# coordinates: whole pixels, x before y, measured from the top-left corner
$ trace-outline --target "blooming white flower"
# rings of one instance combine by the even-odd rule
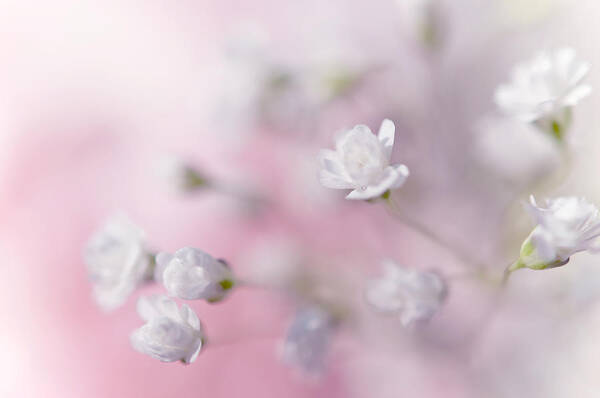
[[[149,277],[149,266],[151,258],[145,247],[145,237],[143,231],[122,215],[116,215],[109,219],[100,230],[95,233],[87,244],[84,253],[84,260],[87,266],[89,275],[93,285],[93,295],[99,306],[105,310],[112,310],[123,304],[127,298],[142,281]]]
[[[140,328],[134,331],[130,338],[132,346],[138,351],[165,362],[182,361],[189,364],[195,360],[203,346],[204,334],[199,319],[193,310],[184,304],[180,307],[170,298],[160,295],[140,298],[137,305],[138,314],[147,323]]]
[[[583,198],[575,197],[561,197],[547,201],[547,208],[542,208],[537,205],[532,195],[528,207],[537,225],[522,245],[520,259],[511,267],[511,271],[519,268],[526,267],[533,269],[543,269],[557,267],[567,263],[571,255],[586,250],[595,251],[600,249],[597,239],[600,235],[600,219],[597,207]]]
[[[394,122],[385,118],[376,137],[366,125],[358,125],[341,133],[336,139],[336,150],[321,150],[320,157],[320,163],[321,167],[319,176],[321,184],[327,187],[337,189],[355,189],[345,197],[351,199],[365,200],[379,197],[388,191],[398,188],[403,185],[409,174],[407,166],[400,164],[390,165],[391,156],[394,142],[395,129]]]
[[[296,314],[288,329],[286,337],[281,347],[281,358],[288,365],[298,369],[307,375],[318,375],[324,368],[332,334],[335,328],[335,324],[331,315],[326,311],[318,307],[308,307],[299,310]]]
[[[200,250],[186,246],[172,254],[163,252],[158,254],[156,258],[157,265],[155,271],[155,279],[163,283],[170,295],[186,300],[204,299],[210,302],[220,301],[233,287],[235,283],[233,275],[229,267],[223,260],[219,260]]]
[[[384,274],[380,277],[369,281],[365,290],[365,297],[367,301],[376,311],[391,314],[398,314],[403,325],[408,326],[415,322],[428,320],[436,313],[446,296],[446,285],[440,276],[432,272],[414,270],[401,267],[391,260],[385,260],[383,264]]]
[[[530,61],[516,66],[512,73],[512,81],[508,84],[499,85],[495,93],[495,100],[498,106],[507,113],[526,122],[535,122],[545,129],[560,138],[570,122],[570,109],[591,92],[591,86],[581,83],[589,71],[590,65],[576,59],[576,52],[570,48],[563,48],[552,52],[544,52],[540,53]]]

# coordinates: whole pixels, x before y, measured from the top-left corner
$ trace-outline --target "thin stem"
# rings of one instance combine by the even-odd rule
[[[483,268],[485,265],[473,257],[465,251],[457,247],[440,236],[426,226],[414,220],[401,211],[391,196],[386,199],[392,214],[401,220],[405,224],[425,237],[452,253],[457,259],[466,264],[470,264],[471,266]]]

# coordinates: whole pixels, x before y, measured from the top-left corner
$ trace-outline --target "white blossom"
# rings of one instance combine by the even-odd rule
[[[150,256],[146,249],[144,232],[122,215],[116,215],[109,219],[91,238],[84,251],[84,260],[87,266],[89,275],[93,285],[93,296],[101,308],[108,311],[116,308],[123,304],[128,297],[140,283],[148,277],[150,260]]]
[[[384,260],[383,266],[384,273],[381,277],[369,280],[365,290],[365,297],[368,303],[378,312],[389,314],[397,314],[404,326],[408,326],[416,322],[429,320],[438,310],[446,296],[446,285],[440,276],[432,272],[415,270],[401,267],[391,260]]]
[[[326,359],[330,344],[330,341],[335,328],[335,324],[331,315],[326,311],[318,307],[307,307],[299,310],[296,314],[289,327],[284,341],[281,347],[281,358],[287,364],[299,370],[306,375],[319,375],[325,367]]]
[[[204,299],[210,302],[220,301],[234,287],[234,278],[229,266],[222,260],[216,259],[201,250],[189,247],[185,247],[172,254],[163,252],[158,254],[156,260],[155,279],[163,284],[171,296],[189,300]]]
[[[146,323],[140,328],[134,331],[131,336],[131,344],[138,351],[165,362],[182,361],[187,364],[194,362],[203,345],[204,335],[199,319],[193,310],[184,304],[180,307],[170,298],[160,295],[148,297],[143,297],[139,299],[137,307],[138,314]]]
[[[496,89],[495,96],[496,103],[505,113],[527,122],[535,122],[560,137],[570,121],[570,109],[591,92],[591,86],[581,83],[589,71],[590,65],[576,59],[576,52],[570,48],[564,48],[551,52],[541,52],[530,61],[516,66],[512,73],[511,83],[501,85]]]
[[[597,207],[583,198],[575,197],[563,197],[547,200],[547,208],[538,207],[532,195],[528,207],[537,225],[522,245],[520,259],[513,265],[512,270],[524,267],[535,269],[546,269],[566,264],[571,256],[576,253],[587,250],[594,251],[600,249],[597,239],[600,235],[600,219]]]
[[[365,200],[379,197],[388,191],[398,188],[403,185],[409,174],[408,168],[401,164],[390,165],[395,133],[395,127],[392,121],[385,118],[376,137],[366,125],[358,125],[341,133],[336,139],[336,150],[321,150],[320,157],[320,163],[321,167],[319,176],[321,184],[328,188],[341,189],[354,189],[351,193],[346,196],[347,199]]]

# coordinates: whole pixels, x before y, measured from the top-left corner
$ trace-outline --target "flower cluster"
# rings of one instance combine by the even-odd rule
[[[145,281],[153,280],[164,287],[167,294],[140,298],[137,305],[138,314],[146,323],[131,334],[131,344],[136,350],[164,362],[180,361],[187,364],[194,362],[207,340],[198,316],[185,304],[180,306],[173,300],[204,300],[210,303],[222,302],[238,285],[252,285],[239,280],[226,262],[194,247],[184,247],[172,253],[162,252],[155,255],[148,250],[144,233],[122,215],[109,220],[91,239],[84,253],[96,301],[105,311],[117,308]],[[550,53],[541,53],[529,63],[516,66],[511,83],[497,87],[495,101],[503,111],[530,128],[535,125],[561,141],[570,124],[572,108],[592,90],[582,82],[590,66],[578,61],[572,49],[563,49]],[[375,202],[382,197],[396,211],[391,192],[403,186],[409,175],[408,166],[392,162],[396,130],[394,122],[384,119],[376,136],[366,125],[359,124],[338,134],[335,141],[335,150],[322,149],[319,156],[319,181],[326,188],[351,190],[345,199]],[[286,255],[280,256],[271,247],[268,254],[271,260],[284,262],[277,275],[271,275],[271,290],[282,292],[295,301],[296,312],[281,347],[282,360],[308,374],[318,374],[323,370],[334,334],[341,328],[347,326],[353,309],[339,304],[331,289],[322,289],[309,272],[299,271],[300,266]],[[564,266],[576,252],[600,250],[600,218],[598,208],[583,198],[564,197],[548,200],[546,207],[538,206],[532,196],[527,207],[537,225],[522,244],[519,258],[505,270],[505,276],[520,268],[539,270]],[[440,310],[448,293],[448,278],[434,272],[402,267],[391,260],[383,260],[383,273],[374,279],[363,278],[362,297],[372,312],[396,316],[404,328],[415,327],[429,320]],[[216,188],[190,166],[177,161],[167,164],[166,175],[179,189],[188,191],[203,187]],[[462,262],[468,262],[470,257],[441,239],[415,220],[405,220],[407,224],[455,254]],[[287,85],[284,79],[274,85]]]

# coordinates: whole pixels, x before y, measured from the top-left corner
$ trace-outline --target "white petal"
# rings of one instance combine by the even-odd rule
[[[366,187],[366,189],[356,189],[346,196],[346,199],[355,200],[364,200],[369,199],[376,198],[380,196],[386,191],[394,186],[400,178],[405,179],[405,176],[401,176],[397,170],[394,167],[390,166],[384,170],[382,178],[379,183],[372,185]]]
[[[391,187],[391,189],[395,189],[399,188],[403,185],[410,174],[408,167],[402,164],[397,164],[399,165],[395,165],[389,166],[395,169],[398,174],[398,177],[394,183]]]
[[[562,102],[564,105],[571,106],[575,105],[581,100],[591,94],[592,90],[592,87],[588,85],[579,85],[573,89],[563,98]]]
[[[137,311],[139,315],[143,320],[148,321],[156,316],[161,316],[160,312],[156,307],[155,302],[158,296],[153,296],[147,297],[141,296],[137,303]]]
[[[395,126],[393,122],[388,119],[384,119],[380,127],[378,134],[378,138],[381,143],[383,147],[384,154],[389,163],[391,158],[394,142],[395,130]]]
[[[326,170],[321,170],[319,173],[319,181],[324,187],[336,189],[350,189],[354,188],[354,184],[347,181],[339,176],[332,173]]]
[[[173,258],[174,257],[171,253],[162,252],[157,254],[155,258],[155,264],[156,262],[154,273],[154,278],[156,282],[162,283],[163,279],[163,274],[165,269]]]

